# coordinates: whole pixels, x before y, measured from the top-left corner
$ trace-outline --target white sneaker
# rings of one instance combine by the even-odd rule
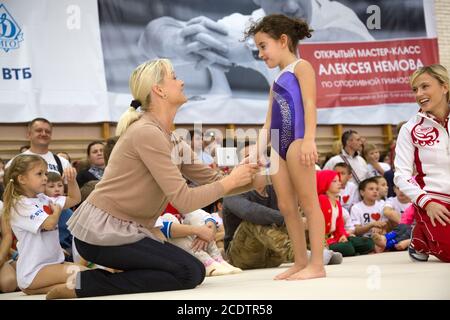
[[[221,261],[223,262],[219,263],[230,270],[232,274],[242,273],[243,271],[243,270],[232,265],[225,261]]]
[[[409,244],[408,250],[409,256],[412,262],[425,262],[428,260],[429,256],[428,254],[418,252],[410,245]]]

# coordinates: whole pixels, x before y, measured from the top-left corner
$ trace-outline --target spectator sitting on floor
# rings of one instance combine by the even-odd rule
[[[56,154],[60,157],[65,158],[69,163],[73,163],[72,162],[70,155],[66,152],[59,152]]]
[[[368,164],[369,176],[383,176],[385,172],[391,170],[391,166],[384,162],[380,162],[380,153],[378,148],[376,145],[369,143],[365,143],[363,147],[363,155]]]
[[[217,227],[216,220],[208,213],[203,210],[199,209],[187,214],[179,214],[177,210],[175,214],[167,212],[160,217],[164,223],[161,229],[169,242],[179,247],[188,252],[197,258],[204,264],[206,271],[206,276],[215,276],[238,273],[242,272],[242,270],[231,265],[223,259],[222,254],[216,243],[215,238]],[[175,209],[172,205],[170,209]]]
[[[373,243],[371,239],[348,234],[345,229],[342,208],[338,199],[338,195],[341,189],[341,185],[339,176],[337,172],[330,170],[324,170],[316,172],[317,180],[317,188],[319,197],[319,201],[325,220],[325,226],[326,242],[331,250],[342,253],[344,257],[347,256],[353,256],[357,254],[367,254],[373,250]]]
[[[351,181],[358,184],[363,180],[369,177],[369,173],[367,164],[363,157],[359,154],[361,153],[363,144],[363,140],[360,135],[356,131],[352,130],[348,130],[343,133],[341,138],[342,144],[342,148],[341,153],[329,159],[325,164],[323,168],[324,169],[332,170],[336,164],[340,162],[344,162],[348,164],[350,168],[352,175]]]
[[[77,182],[80,188],[87,182],[93,180],[100,180],[103,176],[105,165],[104,157],[103,156],[104,146],[103,142],[99,141],[93,141],[88,145],[87,150],[87,155],[89,163],[89,168],[88,168],[77,173]]]
[[[73,261],[72,254],[72,236],[70,232],[67,228],[67,222],[70,218],[74,212],[69,208],[62,210],[58,221],[58,229],[60,245],[64,250],[66,261]],[[52,172],[47,173],[47,183],[45,189],[45,195],[52,199],[52,201],[56,201],[58,197],[65,196],[63,179],[58,173]]]
[[[334,166],[333,170],[337,172],[340,176],[341,182],[341,190],[339,194],[340,202],[341,206],[350,212],[352,205],[360,201],[360,198],[358,190],[358,186],[351,180],[352,176],[351,171],[351,167],[344,162],[339,162]]]
[[[27,137],[30,141],[30,147],[20,154],[37,155],[42,157],[46,162],[48,167],[47,170],[49,172],[57,172],[62,176],[64,169],[71,167],[71,164],[64,158],[58,156],[50,151],[49,150],[49,146],[51,142],[52,138],[53,128],[52,124],[45,118],[34,118],[28,125]],[[13,157],[6,165],[5,168],[9,167],[14,159]]]
[[[383,208],[384,202],[379,200],[378,187],[377,180],[373,177],[360,182],[359,189],[362,200],[351,207],[351,217],[355,227],[355,235],[371,238],[373,233],[378,233],[385,234],[386,232],[388,218],[383,216]],[[384,251],[378,247],[374,249]],[[374,244],[378,246],[378,242]]]
[[[392,231],[387,233],[384,235],[378,233],[374,233],[372,237],[379,247],[385,250],[393,250],[402,251],[407,249],[411,242],[411,238],[412,230],[414,223],[414,216],[415,210],[413,205],[409,204],[408,208],[406,209],[401,216],[400,222]]]

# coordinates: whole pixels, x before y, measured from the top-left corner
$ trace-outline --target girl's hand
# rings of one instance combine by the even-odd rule
[[[196,252],[202,250],[206,250],[208,245],[208,242],[203,240],[199,238],[196,238],[193,240],[192,247],[193,252]]]
[[[49,203],[49,205],[52,211],[52,214],[59,213],[63,210],[62,209],[61,206],[57,204],[52,202],[51,200]]]
[[[347,237],[344,235],[342,235],[339,240],[340,243],[343,243],[348,241]]]
[[[64,170],[62,178],[66,180],[63,181],[67,181],[69,183],[75,181],[77,173],[75,168],[71,167],[69,167],[65,169]]]
[[[215,239],[215,231],[214,229],[207,226],[207,225],[203,225],[201,226],[197,226],[196,229],[195,235],[200,239],[204,241],[209,242]]]
[[[446,226],[446,222],[450,224],[450,213],[448,209],[443,205],[437,202],[431,201],[433,202],[428,203],[425,209],[426,209],[427,214],[430,218],[433,227],[436,227],[435,219],[436,220],[443,226]]]
[[[315,164],[318,160],[318,156],[316,146],[314,140],[304,139],[300,148],[300,160],[302,165],[307,167],[312,166],[316,165]]]

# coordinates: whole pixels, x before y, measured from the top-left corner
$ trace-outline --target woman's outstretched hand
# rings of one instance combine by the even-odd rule
[[[241,164],[237,166],[232,170],[230,174],[221,180],[221,182],[224,188],[225,194],[236,188],[250,184],[253,180],[255,176],[258,172],[261,166],[257,163],[248,163],[246,164]]]
[[[246,163],[248,164],[244,164],[236,166],[231,172],[229,176],[229,177],[233,179],[236,184],[235,186],[238,187],[246,185],[252,182],[253,179],[256,174],[259,170],[261,166],[257,163]]]

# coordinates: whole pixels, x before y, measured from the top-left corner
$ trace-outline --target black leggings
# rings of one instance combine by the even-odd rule
[[[205,276],[205,267],[199,260],[187,252],[167,242],[161,243],[150,238],[145,238],[135,243],[117,246],[104,246],[92,245],[75,238],[75,245],[80,255],[88,261],[106,267],[121,270],[124,272],[113,273],[100,269],[87,270],[79,273],[79,278],[77,282],[76,295],[80,297],[86,297],[135,293],[191,289],[202,283]]]

